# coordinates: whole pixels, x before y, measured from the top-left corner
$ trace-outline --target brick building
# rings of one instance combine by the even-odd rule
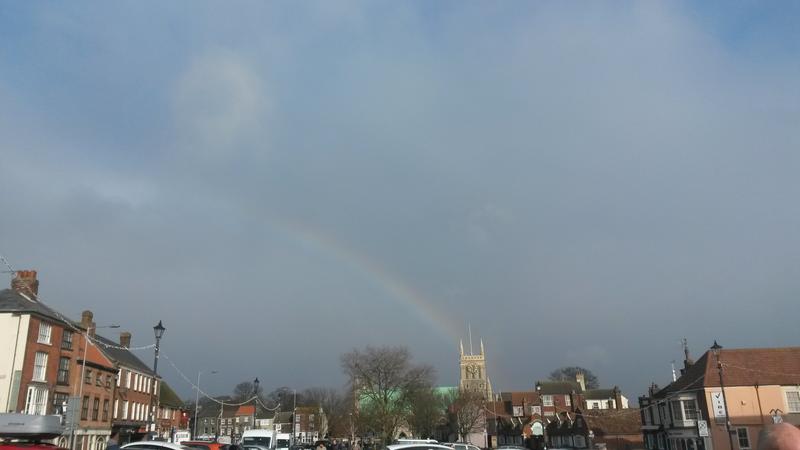
[[[183,402],[180,398],[168,384],[162,381],[159,396],[159,402],[157,419],[158,423],[159,437],[169,440],[173,438],[175,432],[188,430],[189,424],[189,417],[183,406]]]
[[[780,421],[800,426],[800,347],[741,349],[723,349],[719,346],[717,355],[708,350],[694,363],[687,352],[681,376],[664,388],[652,385],[647,395],[639,398],[645,448],[656,450],[741,450],[754,448],[759,433],[765,425]]]
[[[157,411],[159,403],[160,379],[155,377],[153,370],[131,351],[131,332],[121,332],[118,343],[98,335],[96,338],[106,356],[113,361],[117,371],[116,378],[116,385],[112,417],[112,430],[120,432],[121,443],[142,440],[150,432],[160,433],[158,421],[154,420],[154,429],[148,430],[147,426],[150,418],[149,409],[152,404],[153,411]]]
[[[0,348],[7,348],[12,351],[0,354],[0,403],[3,411],[31,414],[66,414],[66,434],[57,440],[58,445],[68,447],[74,430],[75,448],[83,450],[103,450],[111,429],[110,407],[114,397],[114,379],[116,371],[111,360],[101,351],[85,338],[84,333],[94,334],[95,326],[89,315],[80,323],[74,323],[40,301],[38,297],[38,282],[36,270],[16,271],[11,288],[0,291]]]

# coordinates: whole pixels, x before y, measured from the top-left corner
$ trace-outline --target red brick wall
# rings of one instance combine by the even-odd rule
[[[73,335],[73,341],[72,350],[65,350],[61,348],[64,329],[62,325],[47,319],[44,319],[31,315],[26,344],[26,352],[24,356],[17,407],[17,411],[24,411],[28,387],[32,385],[48,387],[48,413],[54,413],[52,404],[55,391],[71,395],[72,391],[72,378],[75,371],[77,350],[76,335]],[[43,352],[48,354],[45,376],[45,383],[32,382],[36,352]],[[59,361],[61,356],[70,357],[70,382],[66,385],[56,385]],[[39,328],[42,322],[50,324],[51,328],[50,344],[38,343]]]

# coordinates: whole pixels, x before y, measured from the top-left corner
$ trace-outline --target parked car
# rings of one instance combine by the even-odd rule
[[[385,447],[389,450],[453,450],[452,448],[436,443],[427,443],[423,441],[421,441],[414,443],[409,443],[395,444]]]
[[[182,442],[181,445],[194,449],[199,450],[226,450],[229,448],[229,444],[222,443],[213,441],[193,440],[191,441],[187,440]]]
[[[476,446],[472,444],[460,443],[454,443],[451,445],[454,450],[481,450]]]
[[[166,442],[158,441],[137,441],[139,442],[134,442],[121,446],[122,449],[131,450],[194,450],[189,447],[183,446],[183,445]]]

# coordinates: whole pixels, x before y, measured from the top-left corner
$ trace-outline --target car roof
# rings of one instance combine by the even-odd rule
[[[428,443],[421,441],[419,442],[410,443],[394,444],[386,447],[390,450],[400,450],[409,448],[422,447],[433,449],[448,450],[452,450],[452,448],[447,446],[435,443]]]
[[[177,444],[160,441],[139,441],[135,442],[131,442],[120,447],[123,448],[127,448],[138,445],[150,445],[177,450],[185,450],[187,447]]]

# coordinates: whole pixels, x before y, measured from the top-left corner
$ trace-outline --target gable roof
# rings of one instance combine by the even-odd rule
[[[239,406],[235,413],[236,416],[251,416],[255,413],[255,409],[254,405],[243,405]]]
[[[785,347],[779,348],[732,349],[721,349],[719,359],[722,364],[725,386],[782,385],[800,385],[800,347]],[[673,392],[687,390],[694,390],[706,387],[720,387],[720,382],[716,358],[708,351],[690,366],[682,376],[655,394],[655,397],[662,397]]]
[[[608,435],[641,435],[641,415],[636,411],[630,411],[622,412],[615,410],[593,410],[582,414],[586,421],[590,429],[594,432],[596,436],[601,437]]]
[[[120,348],[119,344],[104,337],[96,335],[94,339],[100,342],[102,350],[115,362],[120,365],[130,368],[148,375],[155,375],[151,368],[143,362],[129,350],[124,348]]]
[[[532,405],[533,404],[540,404],[540,395],[535,391],[513,391],[509,392],[500,392],[500,398],[505,402],[511,402],[512,405],[516,406],[520,406],[524,404]]]
[[[162,381],[160,388],[159,395],[159,400],[160,404],[167,406],[176,408],[180,408],[183,406],[183,402],[180,398],[175,392],[167,383]]]
[[[542,395],[565,394],[569,394],[573,392],[580,393],[582,392],[580,384],[575,381],[537,381],[536,386],[541,388],[536,390]]]
[[[585,400],[604,400],[611,399],[615,398],[614,391],[613,389],[592,389],[585,391]]]
[[[0,312],[19,313],[27,313],[36,314],[61,323],[66,324],[68,319],[43,303],[37,300],[30,300],[12,289],[4,289],[0,291]]]

